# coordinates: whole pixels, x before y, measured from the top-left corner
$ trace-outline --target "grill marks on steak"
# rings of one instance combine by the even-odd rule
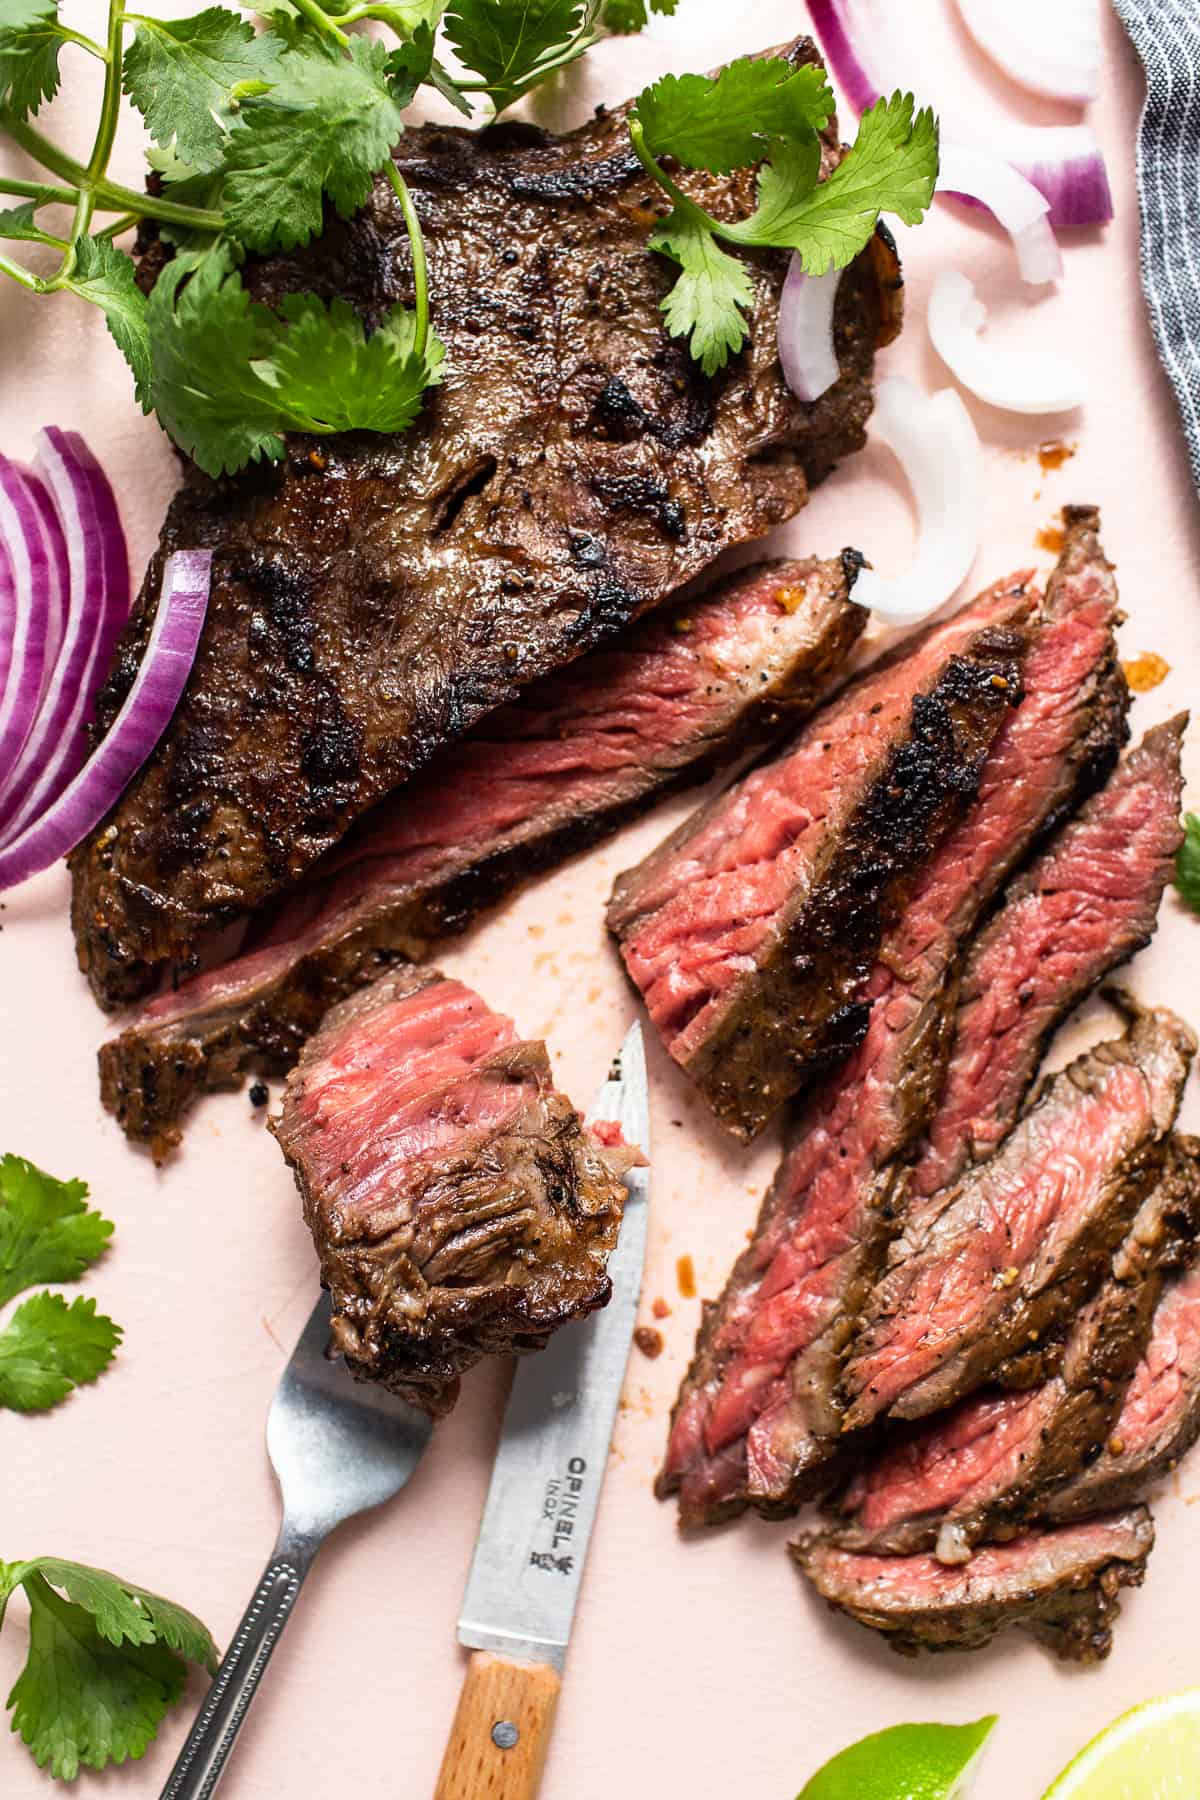
[[[175,500],[98,711],[106,730],[130,685],[150,629],[165,555],[182,546],[214,551],[211,603],[189,684],[166,734],[107,819],[74,855],[74,921],[80,963],[105,1007],[149,992],[165,964],[191,965],[204,938],[292,884],[363,813],[481,717],[537,678],[601,642],[705,569],[724,548],[763,535],[803,506],[811,483],[863,442],[875,343],[894,328],[896,262],[880,239],[841,281],[834,324],[841,378],[811,407],[789,394],[775,352],[776,319],[786,255],[749,255],[751,345],[710,381],[666,328],[659,306],[672,273],[646,246],[645,175],[630,147],[622,108],[559,138],[516,124],[475,133],[441,126],[407,130],[395,153],[425,231],[435,328],[447,346],[448,377],[405,435],[292,439],[284,463],[213,483],[192,470]],[[399,299],[412,304],[411,266],[399,203],[384,177],[351,223],[330,216],[321,240],[300,252],[247,265],[247,286],[268,302],[299,288],[346,297],[372,322]],[[753,208],[753,172],[722,179],[681,175],[714,210],[741,216]],[[825,167],[837,160],[836,125],[825,134]],[[788,54],[812,61],[813,45],[801,39]]]
[[[895,1553],[932,1549],[940,1562],[964,1563],[982,1538],[1012,1536],[1026,1519],[1054,1512],[1055,1487],[1087,1468],[1100,1454],[1147,1342],[1168,1270],[1190,1263],[1200,1219],[1200,1173],[1192,1144],[1173,1139],[1162,1181],[1140,1210],[1107,1275],[1068,1333],[1057,1372],[1038,1387],[1017,1393],[986,1387],[888,1446],[856,1475],[835,1509],[844,1521],[834,1534],[840,1547]],[[1102,1495],[1093,1510],[1106,1510],[1132,1496]]]
[[[1170,1281],[1154,1315],[1149,1340],[1100,1455],[1047,1497],[1043,1510],[1049,1518],[1062,1521],[1140,1497],[1154,1481],[1170,1471],[1200,1436],[1200,1263]],[[1200,1183],[1200,1140],[1188,1138],[1177,1140],[1177,1155],[1187,1166],[1193,1183]]]
[[[519,1041],[511,1021],[492,1012],[473,991],[428,969],[391,973],[331,1011],[288,1079],[281,1115],[271,1125],[297,1180],[332,1302],[334,1339],[356,1376],[374,1379],[437,1416],[457,1397],[459,1375],[485,1354],[539,1349],[556,1327],[606,1304],[611,1289],[604,1265],[618,1233],[624,1195],[621,1177],[639,1153],[604,1147],[554,1085],[544,1044]]]
[[[956,1180],[968,1164],[986,1159],[1007,1133],[1032,1082],[1047,1041],[1064,1016],[1112,970],[1148,943],[1180,841],[1181,747],[1187,714],[1148,731],[1140,745],[1126,755],[1110,780],[1006,894],[1002,906],[971,948],[964,971],[953,1049],[945,1089],[912,1177],[913,1196],[929,1197]]]
[[[1024,1626],[1062,1658],[1087,1663],[1108,1655],[1120,1588],[1141,1585],[1155,1534],[1149,1512],[1141,1507],[1051,1529],[1033,1530],[1011,1542],[981,1549],[964,1568],[949,1568],[930,1556],[887,1557],[841,1549],[820,1534],[801,1538],[790,1547],[795,1563],[831,1607],[885,1634],[890,1647],[903,1654],[977,1648],[1010,1626]]]
[[[947,1406],[985,1381],[1003,1362],[1063,1327],[1100,1280],[1107,1263],[1161,1172],[1166,1145],[1196,1045],[1192,1032],[1167,1009],[1141,1010],[1129,995],[1115,996],[1132,1021],[1125,1037],[1098,1046],[1043,1083],[1036,1100],[994,1157],[966,1177],[903,1232],[891,1249],[889,1271],[874,1291],[844,1382],[848,1427],[864,1426],[882,1415],[911,1420]]]
[[[759,767],[698,813],[615,886],[608,916],[626,966],[673,1058],[689,1073],[722,1123],[743,1139],[754,1136],[780,1104],[851,1051],[867,1031],[866,990],[881,933],[901,904],[915,870],[961,818],[976,790],[987,751],[1019,694],[1028,602],[1022,581],[1001,584],[857,680],[813,721],[786,752]]]
[[[739,1260],[720,1302],[706,1310],[694,1361],[680,1391],[659,1492],[679,1491],[683,1523],[712,1522],[750,1503],[769,1515],[789,1510],[831,1479],[841,1418],[836,1393],[839,1359],[903,1208],[906,1180],[902,1159],[926,1125],[938,1096],[953,1020],[958,962],[964,941],[992,895],[1038,834],[1110,766],[1123,733],[1127,696],[1115,653],[1116,593],[1090,510],[1074,508],[1060,565],[1052,577],[1023,672],[1025,698],[1004,725],[988,758],[975,804],[924,870],[898,923],[884,938],[868,991],[871,1010],[866,1040],[842,1071],[830,1077],[806,1104],[791,1130],[792,1144],[766,1200],[753,1243]]]
[[[432,765],[359,822],[298,890],[257,919],[239,957],[152,1002],[100,1053],[101,1097],[132,1140],[150,1143],[160,1161],[180,1139],[180,1118],[200,1091],[234,1083],[249,1065],[284,1073],[327,1009],[398,960],[417,957],[528,876],[608,833],[663,794],[811,710],[862,630],[867,615],[847,598],[857,561],[849,551],[841,559],[778,562],[742,571],[703,597],[662,609],[620,640],[534,685],[437,756]]]

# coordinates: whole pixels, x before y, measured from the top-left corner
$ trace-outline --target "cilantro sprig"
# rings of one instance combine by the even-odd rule
[[[744,343],[753,289],[749,266],[722,246],[790,249],[797,253],[807,274],[817,276],[846,267],[869,240],[882,212],[891,212],[908,224],[918,223],[931,201],[938,171],[938,128],[930,110],[915,111],[913,96],[899,93],[880,101],[862,116],[856,141],[826,180],[820,181],[821,133],[834,107],[823,70],[808,64],[795,69],[783,58],[741,58],[712,78],[695,75],[665,77],[643,91],[630,115],[630,137],[642,165],[672,201],[672,208],[650,239],[650,247],[678,264],[681,272],[662,304],[669,332],[684,338],[707,375],[715,374]],[[664,156],[683,168],[721,175],[759,163],[756,208],[746,219],[719,220],[688,196],[661,164]]]
[[[1200,914],[1200,815],[1189,813],[1184,817],[1184,838],[1177,854],[1175,876],[1175,886],[1185,903],[1195,912]]]
[[[181,1697],[190,1662],[215,1673],[218,1653],[208,1629],[186,1608],[100,1569],[56,1558],[43,1557],[0,1565],[0,1627],[12,1595],[21,1587],[29,1607],[27,1660],[7,1699],[13,1726],[38,1764],[57,1778],[74,1781],[82,1766],[96,1770],[142,1756],[170,1707]]]

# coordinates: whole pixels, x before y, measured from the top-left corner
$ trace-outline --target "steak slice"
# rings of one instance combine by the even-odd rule
[[[865,1035],[869,1007],[865,994],[882,931],[899,907],[907,880],[960,818],[974,796],[987,751],[1020,693],[1019,664],[1027,643],[1021,627],[1030,605],[1022,579],[999,584],[855,681],[811,722],[786,751],[755,769],[687,821],[638,867],[617,879],[608,915],[628,971],[672,1057],[688,1072],[722,1123],[743,1140],[753,1137],[782,1103],[852,1051]]]
[[[561,137],[512,123],[477,132],[436,125],[406,131],[394,154],[421,220],[430,267],[434,327],[446,346],[448,375],[406,434],[290,438],[285,462],[214,482],[192,469],[175,500],[97,713],[106,731],[129,688],[149,633],[165,555],[182,546],[213,550],[212,595],[192,675],[167,732],[108,817],[74,855],[74,920],[79,961],[104,1007],[150,992],[165,964],[192,966],[203,939],[291,885],[363,813],[478,719],[535,679],[603,641],[707,568],[722,550],[765,534],[804,505],[810,486],[863,442],[875,345],[895,329],[898,270],[881,237],[841,280],[834,324],[841,378],[811,406],[786,389],[774,343],[786,252],[749,255],[751,344],[720,375],[706,379],[659,309],[674,272],[647,247],[646,181],[618,107]],[[391,183],[381,174],[367,203],[349,224],[329,213],[322,239],[302,250],[247,264],[246,286],[268,303],[300,289],[349,300],[371,325],[413,294],[408,237]],[[680,182],[728,217],[753,210],[755,173],[679,176]],[[834,121],[823,138],[826,172],[840,155]],[[817,60],[806,38],[787,50],[795,62]]]
[[[912,1177],[913,1196],[929,1197],[956,1181],[968,1165],[990,1155],[1012,1126],[1049,1039],[1065,1015],[1113,969],[1149,942],[1180,842],[1181,749],[1186,713],[1147,732],[1140,745],[1127,754],[1110,780],[1006,894],[1002,906],[971,948],[964,972],[950,1066],[943,1095]]]
[[[1123,733],[1127,695],[1115,650],[1116,593],[1089,509],[1074,509],[1062,560],[1052,579],[1023,672],[1025,699],[1005,724],[988,759],[975,806],[927,866],[898,925],[885,935],[867,993],[872,1005],[866,1040],[846,1067],[823,1084],[795,1120],[791,1145],[764,1205],[753,1243],[739,1260],[719,1303],[706,1309],[695,1358],[680,1392],[659,1492],[679,1491],[683,1523],[712,1522],[750,1503],[769,1514],[790,1510],[835,1476],[838,1359],[904,1205],[904,1156],[926,1125],[940,1089],[953,1013],[960,949],[990,898],[1035,837],[1110,766]]]
[[[890,1269],[875,1289],[843,1381],[849,1429],[885,1415],[912,1420],[947,1406],[986,1381],[1005,1360],[1059,1331],[1098,1284],[1113,1252],[1161,1174],[1166,1147],[1197,1041],[1187,1027],[1167,1009],[1142,1010],[1129,995],[1112,993],[1131,1021],[1127,1035],[1091,1050],[1044,1082],[1033,1105],[990,1161],[971,1171],[916,1223],[910,1223],[890,1249]]]
[[[1042,1509],[1046,1516],[1059,1521],[1122,1503],[1174,1468],[1200,1435],[1200,1264],[1171,1280],[1153,1318],[1150,1341],[1130,1383],[1108,1440],[1097,1457],[1049,1496]],[[1182,1140],[1194,1172],[1200,1168],[1200,1140]]]
[[[281,1115],[270,1125],[294,1171],[331,1299],[333,1336],[356,1376],[376,1380],[436,1416],[453,1406],[461,1373],[486,1354],[539,1350],[554,1329],[607,1303],[611,1289],[604,1265],[618,1233],[624,1197],[621,1176],[640,1153],[603,1145],[554,1086],[544,1044],[519,1041],[511,1021],[491,1011],[473,991],[428,969],[393,971],[332,1010],[288,1079]]]
[[[842,1549],[820,1534],[803,1537],[789,1548],[798,1566],[831,1607],[884,1634],[890,1647],[903,1654],[977,1648],[1011,1626],[1024,1626],[1062,1658],[1086,1663],[1101,1660],[1109,1653],[1120,1588],[1141,1585],[1155,1536],[1149,1510],[1140,1507],[1050,1529],[1035,1529],[1008,1543],[980,1549],[966,1568],[949,1568],[928,1555],[886,1557]]]
[[[662,609],[609,649],[592,653],[529,689],[437,755],[432,765],[366,816],[291,895],[257,919],[238,958],[149,1003],[100,1053],[101,1097],[132,1141],[149,1142],[160,1161],[179,1140],[181,1116],[203,1090],[235,1084],[249,1065],[282,1074],[329,1007],[397,960],[417,957],[529,876],[604,836],[669,791],[704,776],[716,762],[809,712],[862,630],[867,614],[847,598],[857,559],[848,551],[840,559],[772,563],[740,572],[707,595]]]
[[[1078,1316],[1067,1338],[1058,1371],[1040,1386],[1019,1393],[986,1387],[905,1435],[868,1463],[855,1477],[835,1508],[844,1521],[834,1534],[841,1547],[904,1554],[931,1548],[941,1563],[965,1563],[981,1539],[1016,1535],[1030,1517],[1052,1510],[1056,1486],[1084,1471],[1101,1453],[1147,1342],[1168,1270],[1190,1264],[1200,1220],[1200,1171],[1193,1146],[1176,1139],[1170,1148],[1162,1181],[1140,1209],[1100,1288]],[[1101,1497],[1095,1511],[1126,1503],[1127,1495]]]

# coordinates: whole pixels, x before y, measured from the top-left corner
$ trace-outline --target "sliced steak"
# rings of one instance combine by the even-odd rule
[[[791,1145],[765,1203],[753,1243],[739,1260],[719,1303],[706,1311],[694,1362],[680,1392],[659,1491],[680,1491],[681,1518],[688,1524],[720,1519],[748,1502],[769,1513],[789,1510],[835,1475],[831,1460],[840,1426],[836,1392],[839,1356],[902,1211],[905,1179],[902,1158],[927,1124],[941,1084],[962,946],[984,907],[1035,837],[1110,766],[1124,729],[1126,694],[1115,652],[1116,593],[1089,511],[1075,509],[1062,561],[1052,578],[1024,670],[1025,699],[1004,726],[985,766],[978,800],[923,873],[899,923],[885,936],[867,993],[872,1007],[866,1040],[848,1064],[817,1091],[794,1122]]]
[[[1197,1042],[1188,1028],[1167,1009],[1141,1010],[1129,995],[1115,996],[1132,1021],[1126,1035],[1090,1051],[1044,1082],[1034,1103],[992,1159],[970,1172],[891,1246],[889,1271],[875,1289],[843,1381],[849,1428],[865,1425],[885,1414],[911,1420],[947,1406],[986,1381],[1003,1361],[1061,1330],[1101,1279],[1110,1258],[1161,1174],[1167,1142]]]
[[[628,139],[625,108],[613,108],[561,138],[518,123],[478,132],[433,126],[406,131],[394,154],[421,219],[429,261],[434,327],[446,345],[448,374],[408,433],[289,439],[286,461],[214,483],[192,470],[174,504],[98,710],[99,730],[107,730],[131,682],[150,630],[164,557],[180,546],[214,551],[212,596],[192,676],[169,729],[110,815],[74,855],[74,922],[80,963],[105,1007],[151,991],[165,963],[190,967],[204,938],[292,884],[362,814],[479,718],[535,679],[601,642],[705,569],[723,549],[764,534],[803,506],[811,484],[863,442],[875,345],[895,327],[897,262],[881,238],[841,281],[834,327],[841,378],[812,406],[788,392],[775,352],[776,318],[787,254],[749,256],[751,344],[718,376],[706,379],[660,313],[673,269],[647,248],[646,178]],[[413,293],[407,233],[390,183],[381,174],[366,205],[349,224],[330,213],[322,238],[301,251],[248,264],[246,284],[261,301],[304,289],[349,300],[371,324]],[[754,172],[679,177],[718,212],[742,217],[753,208]],[[824,138],[826,170],[838,160],[836,124]],[[798,61],[816,58],[803,39],[787,52]]]
[[[1087,1468],[1100,1454],[1147,1342],[1168,1271],[1191,1263],[1200,1221],[1200,1172],[1192,1145],[1173,1139],[1162,1181],[1141,1208],[1104,1281],[1072,1325],[1056,1372],[1041,1385],[1020,1393],[986,1387],[906,1434],[866,1464],[839,1499],[836,1540],[842,1547],[905,1554],[930,1548],[943,1563],[964,1563],[982,1539],[1017,1535],[1027,1519],[1053,1509],[1055,1488]],[[1094,1510],[1105,1510],[1131,1496],[1104,1496]]]
[[[1120,1588],[1141,1585],[1155,1533],[1149,1511],[1142,1507],[1051,1529],[1036,1529],[1010,1542],[981,1549],[964,1569],[949,1568],[928,1555],[886,1557],[842,1549],[821,1535],[804,1536],[789,1548],[798,1566],[833,1609],[885,1634],[890,1647],[903,1654],[977,1648],[1008,1627],[1024,1626],[1062,1658],[1083,1662],[1099,1661],[1109,1653]]]
[[[595,652],[532,687],[437,756],[431,766],[365,817],[315,869],[298,892],[260,915],[239,957],[152,1002],[100,1053],[101,1097],[132,1140],[149,1142],[160,1160],[180,1138],[180,1116],[203,1089],[233,1085],[250,1065],[278,1074],[289,1068],[327,1009],[396,961],[417,957],[524,879],[611,831],[658,798],[810,710],[860,634],[867,615],[847,598],[857,561],[849,551],[840,559],[772,563],[741,572],[700,598],[661,609],[610,649]]]
[[[882,931],[898,909],[915,870],[962,817],[976,790],[987,752],[1019,693],[1028,599],[1020,579],[999,584],[858,679],[816,717],[783,754],[760,766],[688,820],[637,868],[618,878],[608,912],[625,964],[672,1056],[691,1076],[721,1122],[742,1139],[752,1138],[782,1103],[852,1051],[865,1034],[869,1008],[866,991]]]
[[[394,971],[332,1010],[288,1079],[281,1115],[271,1125],[296,1178],[332,1301],[334,1338],[356,1376],[375,1379],[436,1416],[454,1404],[460,1374],[485,1354],[539,1349],[555,1328],[606,1303],[611,1289],[604,1265],[618,1233],[624,1195],[621,1177],[638,1153],[601,1144],[554,1085],[544,1044],[520,1041],[510,1020],[494,1013],[469,989],[428,969]]]
[[[986,1159],[1010,1129],[1034,1076],[1047,1042],[1065,1015],[1113,969],[1149,942],[1180,841],[1181,747],[1187,714],[1150,730],[1100,791],[1006,895],[999,911],[972,947],[965,967],[947,1084],[912,1179],[913,1196],[930,1196],[959,1178],[969,1163]]]
[[[1150,1484],[1172,1470],[1200,1436],[1200,1264],[1170,1282],[1153,1318],[1150,1340],[1101,1453],[1072,1480],[1050,1495],[1041,1510],[1054,1520],[1069,1519],[1112,1505],[1124,1505],[1129,1497],[1144,1494]],[[1187,1139],[1183,1142],[1194,1172],[1200,1168],[1200,1140]]]

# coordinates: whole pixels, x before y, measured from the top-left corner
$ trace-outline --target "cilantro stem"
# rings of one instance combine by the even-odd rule
[[[44,293],[47,289],[47,282],[5,255],[0,254],[0,273],[6,274],[28,290],[35,293]]]
[[[104,47],[86,35],[59,23],[55,23],[55,35],[65,42],[72,43],[82,48],[100,60],[108,62],[108,53]]]
[[[7,108],[0,108],[0,127],[45,168],[73,184],[73,191],[66,197],[73,204],[78,188],[91,187],[98,210],[134,213],[138,217],[152,217],[165,222],[207,231],[219,231],[224,228],[225,218],[218,212],[182,205],[161,197],[137,191],[107,180],[93,181],[85,168]]]
[[[293,0],[296,10],[319,29],[327,33],[344,49],[349,49],[350,39],[334,22],[317,0]]]
[[[114,239],[134,226],[139,222],[137,215],[126,213],[109,223],[93,234],[98,238]]]
[[[628,128],[633,147],[643,167],[651,177],[668,195],[676,205],[686,209],[694,209],[695,205],[671,179],[647,149],[644,140],[644,129],[639,119],[631,117]]]
[[[428,341],[429,321],[427,264],[422,229],[407,185],[390,157],[385,167],[399,202],[410,242],[412,256],[416,323],[414,332],[413,351],[418,360],[424,360]]]
[[[73,188],[59,188],[13,178],[6,177],[0,180],[0,193],[16,197],[32,199],[40,205],[59,204],[74,205],[77,191]]]
[[[104,177],[111,156],[119,118],[122,78],[122,37],[124,26],[124,0],[110,0],[107,62],[100,120],[87,172],[92,187]]]

